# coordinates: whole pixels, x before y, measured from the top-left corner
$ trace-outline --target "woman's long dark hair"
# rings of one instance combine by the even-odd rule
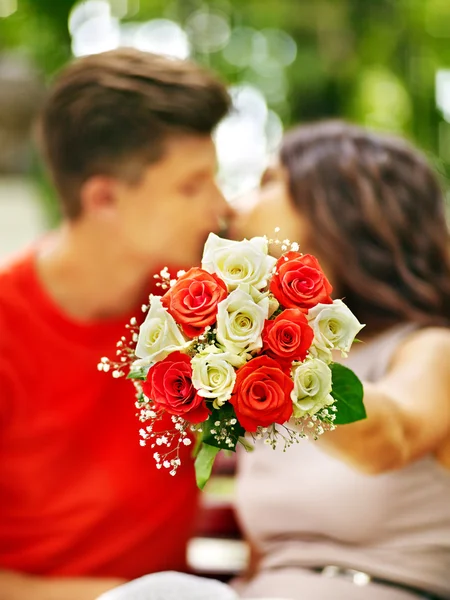
[[[446,222],[443,195],[436,177],[422,155],[403,141],[340,122],[333,121],[298,127],[286,135],[281,151],[281,161],[288,173],[291,198],[308,223],[310,234],[308,244],[328,266],[335,280],[336,294],[342,297],[361,321],[367,323],[369,329],[382,329],[401,321],[411,321],[426,325],[450,325],[450,238]]]

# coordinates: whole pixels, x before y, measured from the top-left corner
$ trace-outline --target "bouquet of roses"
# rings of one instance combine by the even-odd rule
[[[301,438],[311,435],[315,438],[327,430],[365,417],[362,386],[353,372],[333,360],[333,350],[346,355],[362,326],[343,301],[330,299],[332,289],[315,256],[298,253],[298,243],[278,242],[285,253],[277,260],[268,253],[268,239],[263,237],[237,242],[210,235],[205,245],[201,267],[179,272],[172,280],[167,267],[156,277],[163,292],[161,296],[151,295],[145,320],[139,327],[135,318],[130,321],[131,340],[128,344],[124,335],[118,343],[118,360],[101,359],[99,370],[112,371],[114,378],[127,375],[136,387],[139,420],[147,425],[140,432],[142,445],[152,445],[157,468],[167,468],[173,476],[180,464],[180,448],[196,439],[196,474],[199,487],[203,487],[210,475],[215,456],[221,449],[235,451],[238,444],[252,450],[252,440],[261,439],[275,448],[281,440],[284,449]],[[159,431],[156,423],[169,414],[172,425],[170,430]]]

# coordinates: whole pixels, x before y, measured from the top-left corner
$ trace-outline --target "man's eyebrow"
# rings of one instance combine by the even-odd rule
[[[197,169],[199,170],[193,172],[181,174],[179,180],[184,182],[187,181],[199,180],[208,178],[212,175],[210,169],[204,168],[200,169]]]

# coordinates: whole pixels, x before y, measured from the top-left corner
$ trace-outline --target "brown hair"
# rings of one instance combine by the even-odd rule
[[[129,49],[120,49],[78,59],[65,69],[58,77],[43,108],[38,125],[39,142],[67,217],[74,219],[81,213],[79,194],[82,183],[93,174],[106,174],[135,179],[141,174],[143,167],[160,159],[164,150],[164,142],[168,135],[181,133],[208,135],[229,110],[230,100],[225,87],[209,72],[189,61],[177,60]],[[134,164],[134,172],[129,171]]]
[[[288,172],[291,198],[309,224],[311,246],[329,267],[335,279],[337,296],[346,297],[346,302],[356,315],[372,329],[385,328],[397,322],[410,321],[426,324],[450,324],[450,239],[446,222],[443,196],[436,177],[422,155],[400,139],[369,132],[359,127],[333,120],[297,128],[286,136],[281,151],[281,160]]]

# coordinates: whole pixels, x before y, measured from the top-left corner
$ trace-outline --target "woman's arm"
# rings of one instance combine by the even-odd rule
[[[8,571],[0,571],[0,600],[94,600],[103,593],[126,582],[118,578],[107,578],[107,579],[83,577],[84,578],[62,578],[39,577]]]
[[[364,384],[364,401],[367,412],[367,419],[353,424],[337,427],[335,431],[322,435],[319,446],[365,473],[376,474],[400,468],[428,453],[436,451],[450,433],[450,330],[431,328],[420,331],[409,337],[399,348],[385,377],[375,384]]]

